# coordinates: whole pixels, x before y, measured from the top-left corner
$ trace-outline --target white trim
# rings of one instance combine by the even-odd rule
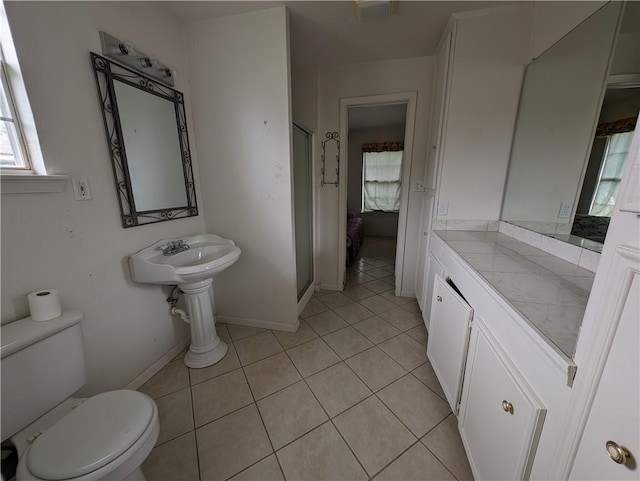
[[[149,380],[165,366],[171,362],[177,355],[189,345],[190,341],[190,337],[187,337],[178,343],[177,345],[146,369],[123,388],[129,390],[136,390]]]
[[[46,193],[60,193],[64,191],[65,185],[70,177],[65,175],[48,175],[26,174],[2,174],[0,177],[1,185],[0,189],[2,194]]]
[[[402,295],[402,283],[404,272],[404,264],[411,172],[417,97],[417,92],[408,92],[349,98],[340,98],[340,154],[339,173],[340,183],[339,187],[338,238],[338,290],[342,290],[345,282],[346,266],[346,224],[347,202],[347,189],[348,127],[348,109],[353,107],[407,104],[404,145],[405,159],[403,167],[403,172],[397,238],[395,273],[395,295]]]
[[[339,284],[330,284],[324,283],[320,283],[319,282],[318,287],[322,290],[338,291],[343,290],[337,285]]]
[[[295,332],[298,330],[300,321],[297,317],[295,324],[283,323],[271,321],[230,316],[216,315],[216,322],[252,327],[277,330],[287,332]]]
[[[297,307],[298,316],[301,316],[300,315],[312,297],[315,291],[315,286],[313,282],[308,286],[308,287],[304,294],[298,302]]]

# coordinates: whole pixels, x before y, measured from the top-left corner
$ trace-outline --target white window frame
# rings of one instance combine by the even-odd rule
[[[361,204],[361,213],[381,212],[388,213],[399,213],[400,208],[391,210],[385,210],[371,209],[367,208],[366,203],[365,196],[366,184],[370,182],[374,183],[378,181],[366,181],[366,154],[373,153],[376,152],[362,152],[362,181]],[[400,206],[402,191],[402,187],[404,152],[403,150],[401,151],[392,151],[400,153],[400,174],[397,181],[389,181],[388,184],[397,184],[398,188],[398,196],[397,201]]]
[[[6,63],[0,50],[0,87],[3,91],[8,104],[9,111],[11,118],[0,117],[1,121],[11,122],[15,125],[15,130],[7,129],[8,134],[14,156],[21,165],[4,166],[0,165],[0,169],[4,172],[12,171],[27,172],[32,172],[32,166],[22,125],[16,106],[10,82]]]

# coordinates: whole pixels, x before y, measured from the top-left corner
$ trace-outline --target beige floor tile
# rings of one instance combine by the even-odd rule
[[[341,292],[336,292],[326,295],[319,299],[321,303],[325,304],[328,308],[334,309],[341,306],[352,302],[352,299],[346,296]]]
[[[387,291],[380,294],[379,295],[385,299],[388,300],[397,306],[401,306],[412,302],[413,298],[404,297],[396,296],[393,289]]]
[[[325,341],[342,359],[346,359],[373,346],[373,344],[357,331],[351,327],[346,327],[346,328],[333,332],[322,337]]]
[[[396,283],[395,275],[391,274],[392,275],[387,275],[386,277],[382,277],[377,280],[379,280],[393,288],[395,287],[395,281]]]
[[[428,362],[411,371],[413,375],[430,388],[444,400],[446,401],[446,396],[430,363]]]
[[[232,339],[230,335],[228,325],[224,323],[220,323],[216,322],[215,326],[217,334],[223,342],[224,342],[228,344],[232,342]]]
[[[399,480],[408,481],[440,481],[449,480],[456,481],[452,475],[433,454],[431,454],[421,443],[417,443],[404,453],[374,478],[377,481],[395,481]]]
[[[355,301],[363,300],[362,299],[376,295],[374,292],[358,284],[350,285],[342,292],[347,296]]]
[[[312,329],[321,336],[345,327],[348,325],[344,320],[333,311],[329,309],[329,311],[306,318],[307,322]]]
[[[196,433],[201,480],[220,480],[228,478],[272,453],[272,448],[255,404],[253,404],[196,430]]]
[[[195,424],[198,427],[239,409],[253,403],[253,398],[242,369],[238,369],[234,371],[196,385],[192,389]]]
[[[380,296],[373,296],[357,301],[363,306],[376,314],[379,314],[394,308],[396,304]]]
[[[304,381],[300,381],[288,387],[257,402],[258,407],[272,443],[276,450],[303,435],[328,420],[328,417]]]
[[[348,359],[346,363],[358,376],[362,380],[375,392],[403,376],[407,371],[389,357],[381,350],[376,347],[374,347]]]
[[[422,438],[422,442],[437,456],[456,477],[459,481],[473,480],[473,476],[467,458],[457,426],[457,418],[452,414],[424,437]]]
[[[428,340],[428,334],[423,323],[405,332],[410,337],[418,342],[426,348]]]
[[[293,348],[287,351],[289,356],[302,376],[307,377],[323,369],[339,362],[341,360],[322,339],[315,339],[299,346]]]
[[[406,310],[415,314],[416,314],[422,318],[422,312],[417,301],[413,298],[410,302],[403,305],[401,307]]]
[[[223,359],[216,363],[208,367],[195,369],[191,368],[189,369],[191,385],[194,385],[207,380],[232,371],[236,369],[240,368],[240,362],[237,355],[235,347],[233,343],[229,343],[227,353]]]
[[[233,341],[237,341],[239,340],[253,335],[265,331],[265,329],[256,327],[237,325],[231,324],[227,324],[228,329],[230,336]]]
[[[425,346],[419,343],[404,333],[383,342],[378,345],[384,352],[406,369],[410,371],[418,367],[428,361]]]
[[[155,401],[158,408],[160,428],[160,433],[156,445],[161,444],[184,434],[194,429],[193,413],[192,408],[191,391],[188,387],[184,389],[157,399]]]
[[[307,304],[300,315],[300,317],[305,318],[328,311],[330,309],[326,305],[319,301],[319,298],[316,298],[314,294],[314,296]],[[320,291],[326,293],[322,297],[330,294],[326,291]]]
[[[318,299],[316,298],[322,297],[336,291],[326,290],[318,290],[320,291],[315,291],[312,297]]]
[[[344,362],[342,362],[311,376],[305,380],[331,418],[371,395],[371,391],[351,370]]]
[[[182,359],[170,362],[165,366],[142,386],[138,390],[146,394],[155,399],[160,397],[185,388],[189,386],[189,374],[188,369]]]
[[[379,258],[375,259],[369,259],[365,261],[372,266],[377,267],[381,267],[387,265],[391,262],[393,262],[393,259],[384,259]]]
[[[154,448],[150,454],[142,464],[142,470],[147,480],[160,481],[196,481],[199,479],[198,472],[198,460],[196,446],[195,436],[194,432],[190,432],[182,436]]]
[[[333,422],[364,467],[370,476],[374,475],[417,440],[376,397],[372,396],[334,418]]]
[[[407,375],[378,392],[378,396],[385,404],[417,437],[422,437],[451,413],[450,406],[412,375]]]
[[[381,318],[376,316],[360,322],[353,325],[353,327],[375,344],[379,343],[396,336],[402,332]]]
[[[230,481],[284,481],[283,475],[275,455],[271,455],[246,469],[230,479]]]
[[[353,324],[372,317],[376,315],[373,312],[356,302],[353,302],[334,309],[334,312],[337,314],[349,324]]]
[[[380,314],[381,317],[401,331],[405,331],[419,325],[423,322],[422,318],[416,314],[408,311],[401,307],[397,307],[395,308]]]
[[[267,396],[296,382],[301,379],[300,375],[291,361],[285,353],[280,353],[246,367],[244,370],[252,392],[256,400]]]
[[[389,290],[390,284],[380,279],[374,279],[374,280],[364,283],[363,286],[378,294]]]
[[[278,451],[277,455],[286,478],[290,480],[366,480],[368,477],[349,448],[331,423],[327,422],[318,428],[307,434],[291,444]]]
[[[271,331],[266,331],[242,339],[236,342],[235,345],[239,358],[243,366],[247,365],[282,351],[281,347],[274,335]]]
[[[380,268],[376,267],[373,267],[375,268],[366,271],[368,275],[372,276],[378,279],[389,276],[389,272]]]
[[[363,272],[359,272],[354,274],[347,276],[347,281],[346,279],[345,287],[349,288],[369,282],[375,280],[375,277],[369,276]]]
[[[281,331],[273,331],[273,332],[283,349],[287,349],[291,348],[318,337],[317,333],[309,326],[307,322],[302,319],[301,318],[299,327],[297,332],[293,333]]]

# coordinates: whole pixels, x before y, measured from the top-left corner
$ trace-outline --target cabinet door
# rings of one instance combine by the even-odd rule
[[[546,411],[541,402],[480,319],[476,318],[473,325],[459,422],[462,437],[475,480],[527,480],[535,453],[540,432]]]
[[[421,228],[422,234],[419,242],[417,263],[415,289],[418,303],[423,314],[423,318],[428,317],[428,312],[426,309],[426,304],[430,304],[430,298],[425,297],[428,274],[428,259],[429,231],[431,223],[431,218],[433,210],[435,197],[431,193],[427,193],[423,195],[422,204]]]
[[[436,275],[443,279],[445,275],[444,269],[438,260],[431,254],[429,254],[427,262],[427,270],[425,278],[424,287],[422,313],[425,326],[428,332],[430,329],[430,319],[432,306],[434,297],[433,297]]]
[[[453,412],[457,414],[469,337],[469,327],[473,314],[473,310],[440,276],[436,275],[431,309],[430,328],[428,339],[427,354]]]

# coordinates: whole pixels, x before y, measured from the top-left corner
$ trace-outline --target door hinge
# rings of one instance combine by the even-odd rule
[[[457,417],[460,412],[461,406],[461,402],[458,402],[456,406],[456,410],[455,414]]]
[[[567,380],[567,386],[571,388],[573,385],[577,372],[578,367],[575,365],[569,365],[567,375],[568,375]]]

